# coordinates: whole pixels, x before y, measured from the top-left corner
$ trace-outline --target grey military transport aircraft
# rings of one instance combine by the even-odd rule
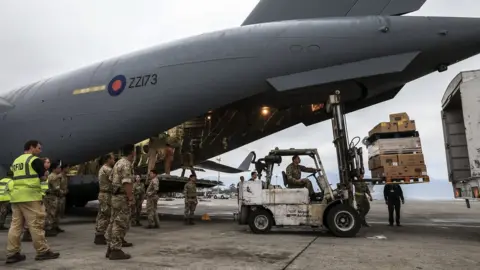
[[[100,62],[69,73],[36,82],[4,94],[0,100],[0,140],[2,144],[0,159],[3,175],[14,158],[21,153],[24,142],[33,138],[43,142],[45,156],[61,159],[70,164],[80,164],[116,149],[127,143],[138,142],[147,138],[175,138],[175,155],[172,170],[182,166],[181,154],[192,153],[194,163],[201,167],[227,172],[245,171],[245,167],[233,168],[206,160],[213,157],[297,124],[311,125],[329,119],[322,106],[333,90],[341,90],[346,112],[352,112],[393,98],[406,83],[436,71],[445,71],[448,66],[480,53],[480,18],[424,17],[400,16],[420,9],[426,0],[261,0],[241,26],[182,39]],[[79,184],[77,196],[78,205],[96,198],[96,193],[89,197]],[[139,145],[141,151],[149,152],[148,145]],[[144,162],[136,169],[146,172]],[[162,172],[163,168],[159,162],[157,168]],[[172,190],[183,187],[178,184]]]

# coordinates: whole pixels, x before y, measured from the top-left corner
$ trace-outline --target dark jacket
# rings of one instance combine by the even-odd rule
[[[404,201],[403,193],[402,189],[399,184],[386,184],[384,187],[384,195],[385,201],[395,201],[401,199],[399,200]],[[393,193],[392,191],[393,189]]]

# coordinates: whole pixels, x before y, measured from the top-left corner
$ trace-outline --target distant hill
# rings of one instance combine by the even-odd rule
[[[451,184],[446,180],[431,180],[431,183],[419,184],[402,185],[402,189],[404,194],[405,200],[454,200],[453,193]],[[383,185],[381,186],[375,186],[373,195],[374,199],[383,200]]]

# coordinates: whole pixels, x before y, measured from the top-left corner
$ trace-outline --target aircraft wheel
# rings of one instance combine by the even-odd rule
[[[272,216],[269,211],[262,209],[260,209],[250,213],[249,218],[249,226],[252,231],[253,232],[258,234],[261,233],[268,233],[271,229],[274,221]]]
[[[340,237],[355,237],[359,231],[361,227],[358,214],[356,210],[352,207],[343,204],[339,204],[330,209],[327,214],[327,224],[328,228],[335,236]]]

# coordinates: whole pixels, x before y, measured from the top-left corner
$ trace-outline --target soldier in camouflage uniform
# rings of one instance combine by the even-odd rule
[[[12,171],[8,171],[6,177],[0,180],[0,230],[8,230],[8,227],[5,227],[5,223],[10,203],[10,196],[9,192],[13,187],[13,173]]]
[[[133,185],[134,202],[134,206],[132,208],[131,222],[132,226],[141,226],[140,219],[141,212],[142,208],[142,206],[145,196],[145,187],[143,183],[141,182],[141,178],[138,174],[135,179],[135,183]]]
[[[157,208],[159,196],[158,197],[159,185],[159,180],[157,176],[157,171],[155,170],[151,170],[149,174],[149,177],[151,180],[146,192],[147,202],[147,206],[148,224],[147,228],[151,229],[152,228],[159,228],[159,220],[157,212]]]
[[[60,218],[64,218],[65,211],[66,197],[66,196],[68,192],[68,178],[67,174],[70,167],[66,164],[62,164],[61,169],[62,167],[62,174],[61,172],[62,177],[61,186],[61,195],[59,199],[59,216]],[[60,231],[64,231],[62,230],[60,229]],[[58,227],[57,230],[59,229]]]
[[[43,200],[45,207],[46,212],[45,225],[45,236],[55,236],[59,233],[56,229],[58,226],[58,215],[57,217],[58,209],[58,199],[61,193],[60,188],[61,180],[62,180],[60,163],[56,162],[51,162],[51,172],[48,176],[48,190],[47,190]]]
[[[315,195],[312,183],[309,179],[301,179],[301,172],[313,173],[317,171],[315,168],[310,168],[300,165],[300,158],[297,154],[292,157],[292,163],[287,166],[286,171],[287,178],[288,184],[288,188],[294,188],[305,187],[309,190],[309,194],[312,198],[316,196]]]
[[[119,260],[132,258],[129,254],[123,252],[121,248],[127,246],[132,246],[132,244],[125,241],[124,238],[129,228],[131,211],[131,207],[133,207],[133,167],[132,163],[135,156],[135,149],[134,145],[130,144],[123,147],[122,152],[124,156],[115,164],[112,170],[112,190],[111,205],[112,209],[110,222],[105,236],[107,241],[108,246],[106,256],[111,260]]]
[[[111,212],[111,177],[112,167],[114,166],[115,162],[114,156],[111,154],[107,154],[102,158],[103,164],[98,173],[99,185],[99,192],[98,196],[99,206],[97,214],[95,232],[95,236],[94,243],[98,245],[106,245],[105,233],[110,222]]]
[[[189,178],[189,181],[184,187],[185,204],[184,219],[185,225],[194,225],[193,216],[194,218],[194,212],[198,203],[197,199],[196,182],[196,176],[192,174]]]
[[[372,197],[369,189],[366,183],[363,179],[363,176],[361,176],[358,181],[354,182],[355,192],[355,200],[357,205],[357,209],[359,213],[359,215],[361,219],[362,225],[366,227],[370,227],[370,226],[366,221],[366,216],[368,213],[370,209],[370,205],[369,200],[372,201]],[[368,199],[367,197],[368,194]]]

